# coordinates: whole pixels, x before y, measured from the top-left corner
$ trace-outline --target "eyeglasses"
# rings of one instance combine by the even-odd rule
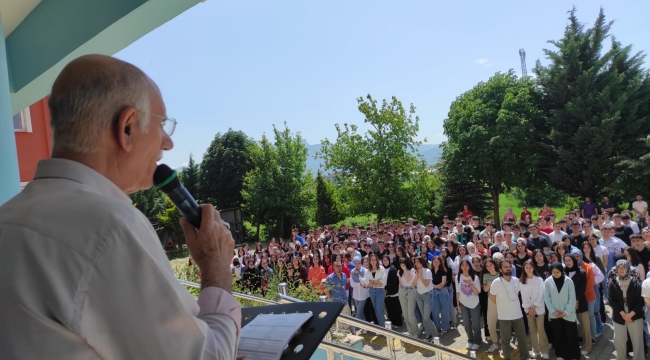
[[[156,117],[163,119],[162,123],[161,124],[162,128],[166,135],[171,137],[173,134],[175,130],[177,123],[176,119],[172,118],[168,118],[163,116],[152,114],[150,115]]]

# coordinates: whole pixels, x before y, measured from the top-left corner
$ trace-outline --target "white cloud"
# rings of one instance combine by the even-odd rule
[[[473,61],[478,65],[484,65],[489,66],[489,59],[487,58],[480,58]]]

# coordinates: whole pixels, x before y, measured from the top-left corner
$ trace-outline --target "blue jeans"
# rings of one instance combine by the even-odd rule
[[[590,326],[590,330],[592,339],[596,338],[597,325],[596,327],[596,318],[594,313],[595,311],[595,303],[598,299],[591,301],[588,302],[588,309]]]
[[[469,344],[482,344],[481,331],[481,308],[479,303],[473,308],[471,309],[465,306],[461,303],[460,305],[461,309],[461,314],[463,321]]]
[[[369,291],[370,299],[373,305],[379,324],[383,328],[385,325],[384,304],[385,296],[385,292],[384,288],[370,288]]]
[[[594,285],[596,296],[596,301],[594,305],[594,313],[599,313],[600,311],[600,293],[598,285]],[[603,332],[603,324],[600,315],[599,316],[595,316],[596,322],[596,333],[598,334],[602,334]]]
[[[367,299],[361,300],[356,300],[355,298],[354,303],[355,301],[355,307],[356,311],[355,318],[364,321],[366,321],[363,310],[365,306]],[[353,327],[353,331],[357,331],[358,329]]]
[[[449,317],[452,324],[455,328],[457,325],[457,312],[456,308],[453,303],[453,297],[454,287],[455,286],[451,285],[445,288],[448,290],[449,296]]]
[[[449,322],[449,304],[450,302],[448,289],[444,288],[440,290],[438,289],[432,289],[432,309],[433,321],[436,327],[440,331],[448,331],[450,327]]]
[[[431,302],[432,295],[432,291],[422,294],[417,293],[416,297],[417,307],[422,315],[422,321],[425,331],[428,336],[438,336],[438,331],[437,331],[433,321],[431,319],[431,314],[432,300]]]

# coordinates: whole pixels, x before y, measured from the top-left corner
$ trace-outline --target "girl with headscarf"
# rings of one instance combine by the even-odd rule
[[[587,277],[585,271],[579,267],[574,258],[569,254],[564,254],[565,274],[573,281],[576,297],[576,316],[581,326],[582,331],[581,354],[586,356],[591,350],[591,335],[588,308],[588,302],[586,297]]]
[[[644,315],[643,310],[644,302],[641,296],[641,283],[638,278],[632,277],[630,273],[630,265],[627,260],[621,259],[616,262],[616,266],[612,269],[616,270],[616,277],[609,283],[608,295],[609,303],[612,308],[612,318],[614,326],[614,344],[617,360],[625,360],[627,357],[627,344],[628,332],[632,343],[633,360],[643,360],[645,357],[644,349],[643,320]]]
[[[551,272],[551,276],[545,280],[544,301],[549,313],[549,317],[553,331],[553,343],[555,347],[555,353],[556,357],[566,359],[580,359],[581,356],[576,323],[576,292],[572,279],[564,274],[562,263],[556,262],[550,265]]]

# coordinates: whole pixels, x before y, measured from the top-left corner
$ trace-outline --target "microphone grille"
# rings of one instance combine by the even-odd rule
[[[168,166],[164,164],[160,164],[156,169],[153,176],[153,182],[155,187],[159,188],[163,188],[174,180],[178,181],[177,175],[176,171],[173,170]]]

